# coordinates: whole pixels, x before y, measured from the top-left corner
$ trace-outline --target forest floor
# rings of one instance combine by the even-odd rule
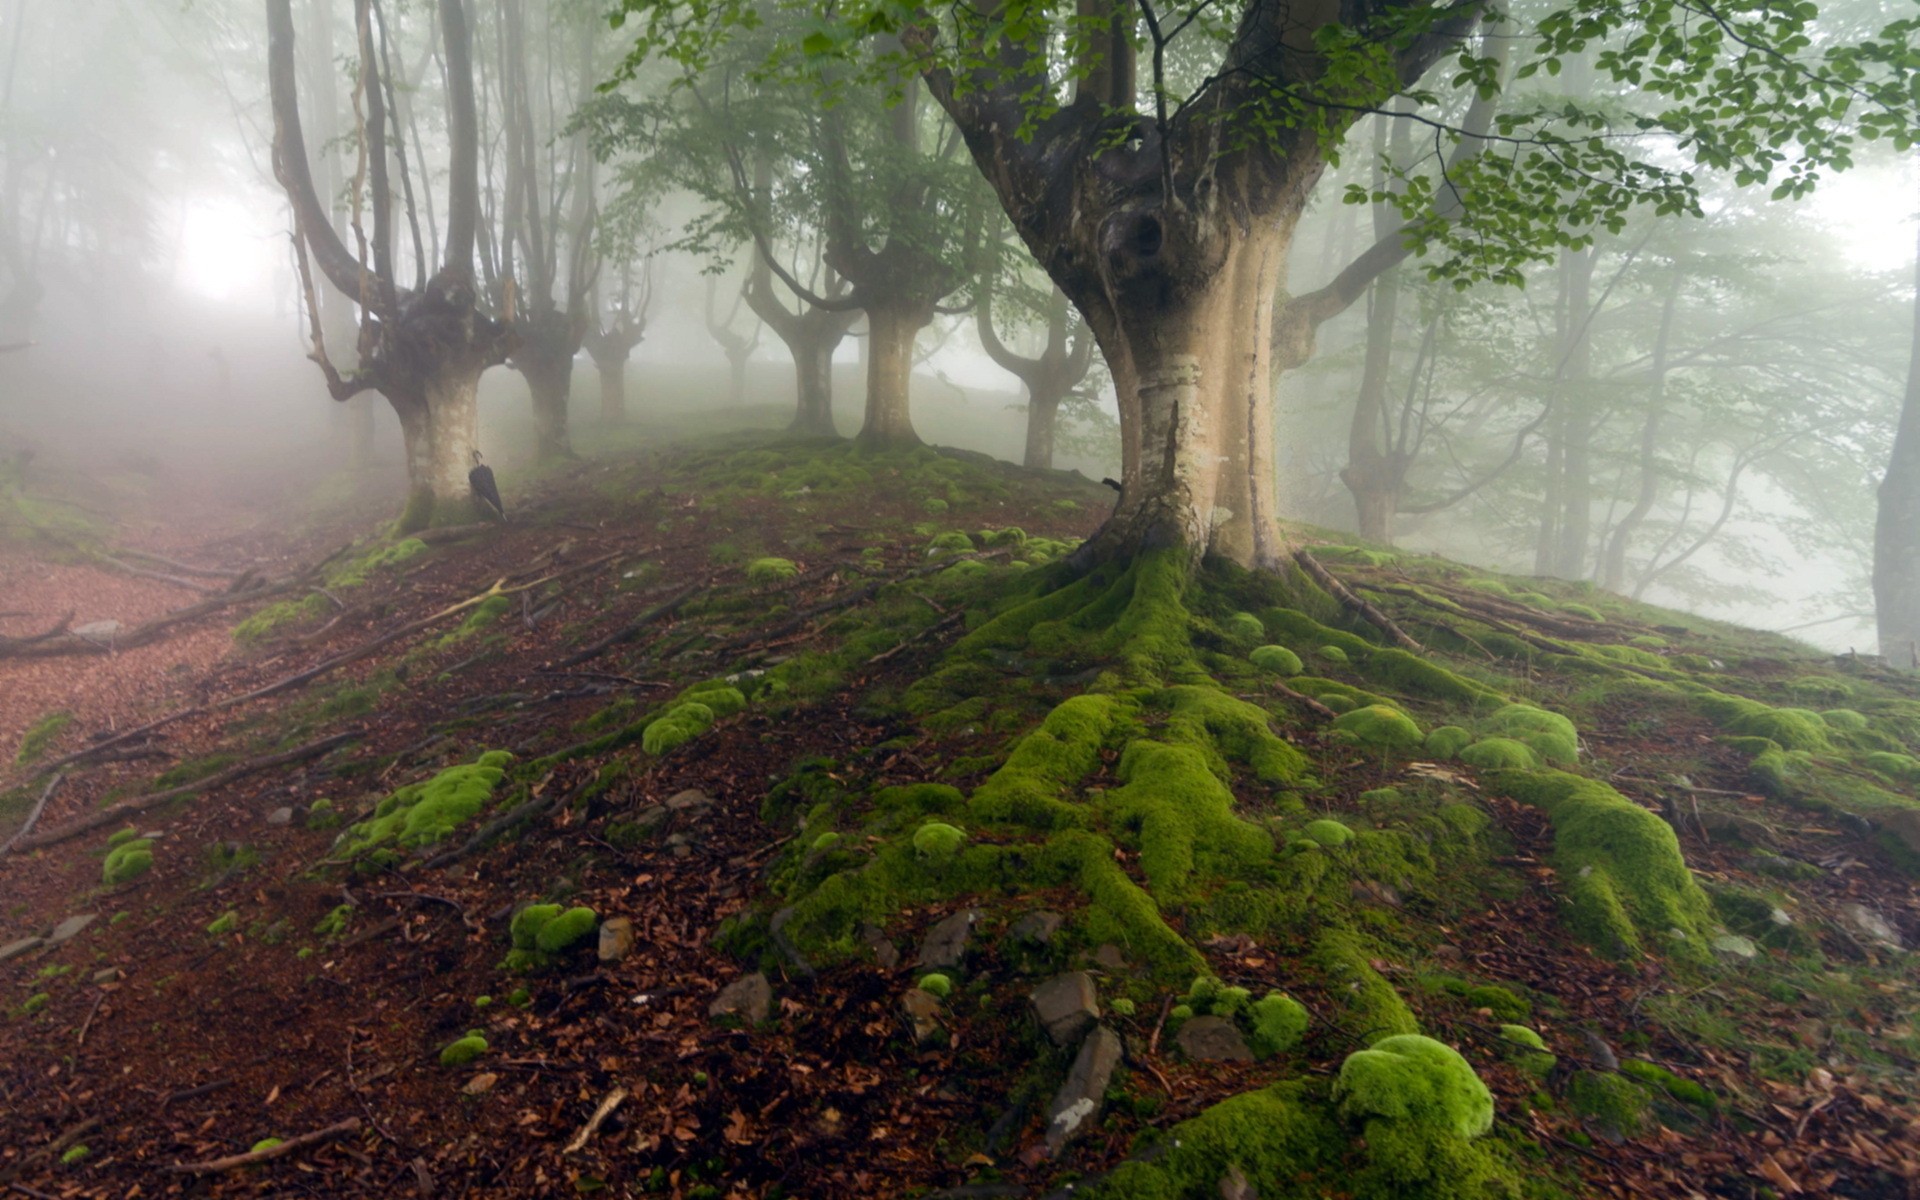
[[[864,460],[850,483],[850,451],[809,443],[794,455],[768,436],[741,433],[505,482],[513,522],[382,554],[394,544],[361,514],[131,532],[113,541],[160,575],[195,566],[198,589],[26,544],[0,550],[0,639],[111,619],[127,631],[168,612],[287,580],[286,588],[199,615],[134,648],[0,641],[0,747],[0,843],[27,834],[0,862],[0,1189],[28,1196],[760,1196],[1031,1195],[1101,1177],[1169,1127],[1284,1074],[1327,1080],[1357,1042],[1335,1022],[1316,1023],[1295,1055],[1258,1061],[1190,1061],[1164,1035],[1175,996],[1109,1017],[1128,1045],[1095,1130],[1050,1156],[1044,1102],[1065,1062],[1036,1063],[1024,999],[1039,977],[1000,931],[1003,913],[1079,903],[1069,889],[913,901],[885,929],[902,950],[820,964],[728,939],[828,852],[782,798],[810,771],[853,793],[935,781],[975,789],[1072,683],[1041,679],[1023,703],[933,722],[891,702],[928,677],[977,618],[961,585],[929,574],[929,542],[943,532],[1019,528],[1033,543],[1076,541],[1098,525],[1112,493],[1084,479],[931,452]],[[1603,958],[1572,932],[1548,814],[1503,794],[1456,760],[1357,750],[1287,693],[1258,697],[1318,773],[1314,810],[1357,824],[1382,787],[1433,786],[1482,809],[1499,839],[1461,903],[1358,879],[1350,903],[1421,931],[1371,960],[1433,1037],[1463,1050],[1494,1092],[1502,1136],[1564,1194],[1632,1196],[1920,1195],[1919,982],[1901,945],[1920,945],[1920,889],[1887,828],[1837,803],[1786,805],[1755,784],[1750,758],[1705,716],[1535,666],[1521,669],[1537,697],[1579,697],[1583,771],[1672,820],[1693,871],[1715,897],[1771,897],[1794,934],[1771,939],[1763,919],[1725,960],[1681,970],[1652,952]],[[1652,658],[1711,657],[1716,685],[1783,697],[1815,676],[1897,717],[1920,689],[1876,669],[1642,606],[1608,605],[1603,638],[1559,585],[1508,581],[1557,605],[1499,599],[1501,627],[1565,641],[1660,643]],[[354,855],[341,830],[381,815],[383,798],[493,749],[514,755],[500,802],[409,854]],[[1282,987],[1316,1013],[1339,1008],[1341,983],[1287,936],[1199,936],[1210,973],[1248,987]],[[968,905],[986,906],[963,994],[940,1013],[941,1036],[920,1038],[900,1008],[921,934]],[[592,938],[521,974],[502,968],[516,911],[539,899],[632,921],[632,948],[599,956]],[[1630,1054],[1710,1094],[1656,1095],[1644,1116],[1613,1124],[1563,1098],[1572,1076]],[[637,719],[705,679],[759,680],[783,680],[680,746],[649,754]],[[1359,551],[1327,564],[1418,633],[1421,607],[1402,592],[1461,575],[1456,567]],[[1548,1078],[1521,1070],[1489,1035],[1515,995],[1560,1062]],[[771,1007],[755,1022],[710,1014],[718,992],[758,966],[772,970]],[[1130,955],[1067,941],[1047,961],[1152,988]],[[110,883],[112,845],[136,836],[152,866]],[[473,1030],[487,1045],[471,1062],[442,1064],[442,1050]],[[1087,791],[1115,784],[1118,756],[1106,754]],[[93,918],[63,940],[42,940],[74,917]],[[999,570],[990,537],[967,553]]]

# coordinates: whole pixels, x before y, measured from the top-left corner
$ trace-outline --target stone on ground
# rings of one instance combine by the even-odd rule
[[[730,1015],[742,1015],[750,1024],[759,1025],[769,1017],[773,993],[769,981],[763,973],[756,972],[740,977],[721,990],[709,1006],[710,1016],[717,1018]]]

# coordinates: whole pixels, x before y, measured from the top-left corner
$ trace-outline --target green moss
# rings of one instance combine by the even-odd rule
[[[206,927],[206,931],[209,935],[220,936],[230,933],[237,929],[239,925],[239,917],[237,912],[230,910],[219,917]]]
[[[677,702],[703,705],[710,710],[715,720],[723,719],[743,711],[749,706],[745,696],[738,688],[720,681],[710,681],[689,687],[677,697]]]
[[[58,737],[74,720],[72,713],[61,711],[48,714],[37,721],[24,732],[15,760],[17,766],[26,766],[43,757]]]
[[[922,856],[932,859],[947,859],[953,857],[966,844],[967,836],[962,830],[950,824],[939,822],[929,822],[917,828],[912,839],[913,848]]]
[[[1573,926],[1578,934],[1607,953],[1624,958],[1639,953],[1645,940],[1656,939],[1671,953],[1700,962],[1708,958],[1708,936],[1712,928],[1711,906],[1687,867],[1673,828],[1652,812],[1635,805],[1604,784],[1565,772],[1500,771],[1491,776],[1492,785],[1514,798],[1546,810],[1554,826],[1556,867],[1566,891]]]
[[[1883,777],[1896,782],[1908,784],[1920,783],[1920,760],[1908,755],[1883,751],[1867,753],[1860,761],[1864,766]]]
[[[1108,1007],[1115,1016],[1126,1018],[1133,1017],[1136,1013],[1136,1006],[1133,1000],[1125,997],[1116,997],[1109,1002]]]
[[[1286,676],[1299,675],[1303,669],[1302,661],[1293,651],[1283,646],[1269,644],[1258,647],[1250,653],[1249,660],[1254,666],[1270,673]]]
[[[1449,1046],[1416,1033],[1384,1038],[1370,1048],[1354,1052],[1343,1062],[1334,1089],[1340,1111],[1351,1119],[1382,1118],[1394,1122],[1450,1131],[1468,1139],[1490,1131],[1493,1119],[1493,1097],[1463,1057]]]
[[[1677,1075],[1653,1063],[1636,1060],[1622,1061],[1620,1072],[1637,1080],[1688,1106],[1709,1111],[1717,1109],[1718,1101],[1711,1091],[1696,1082]]]
[[[486,1038],[475,1032],[471,1032],[466,1035],[447,1044],[439,1053],[439,1062],[444,1067],[459,1067],[470,1063],[487,1053],[490,1047]]]
[[[746,565],[745,574],[747,581],[756,586],[765,586],[779,583],[797,577],[799,573],[798,567],[790,560],[778,557],[762,557],[753,560]]]
[[[968,553],[975,549],[973,541],[965,532],[951,531],[938,535],[929,541],[926,550],[927,556],[933,556]]]
[[[1545,1078],[1557,1064],[1557,1058],[1549,1052],[1543,1039],[1533,1029],[1517,1024],[1502,1024],[1499,1028],[1505,1056],[1519,1068],[1539,1078]]]
[[[136,837],[114,845],[105,858],[102,869],[102,883],[108,887],[116,887],[142,875],[151,869],[153,862],[150,839]]]
[[[1123,698],[1105,695],[1080,695],[1056,705],[1037,729],[1020,740],[1003,765],[976,790],[966,804],[971,817],[985,824],[1013,824],[1043,830],[1075,826],[1085,822],[1080,808],[1060,797],[1098,766],[1100,752],[1131,727],[1136,706]]]
[[[947,975],[940,973],[930,973],[919,978],[917,985],[921,990],[942,999],[947,998],[951,993],[953,986],[951,979]]]
[[[1458,756],[1462,762],[1480,769],[1532,769],[1541,766],[1540,761],[1531,747],[1525,743],[1506,737],[1490,737],[1476,742],[1460,751]]]
[[[1515,703],[1499,709],[1488,718],[1485,726],[1493,733],[1525,743],[1545,762],[1558,766],[1572,766],[1577,760],[1578,752],[1577,731],[1572,722],[1564,716],[1530,705]]]
[[[646,725],[642,738],[642,747],[649,754],[659,756],[667,754],[697,737],[711,727],[715,719],[713,710],[706,704],[695,702],[685,702],[676,704]]]
[[[1116,772],[1125,785],[1108,794],[1107,805],[1123,828],[1136,830],[1140,868],[1163,901],[1188,896],[1201,877],[1241,877],[1271,857],[1274,848],[1271,833],[1234,815],[1234,793],[1221,781],[1202,746],[1137,739],[1126,746]]]
[[[1099,1200],[1186,1200],[1218,1194],[1221,1179],[1231,1167],[1243,1172],[1261,1196],[1279,1200],[1311,1194],[1298,1187],[1298,1180],[1334,1170],[1346,1143],[1326,1104],[1310,1095],[1303,1081],[1286,1081],[1230,1098],[1173,1127],[1164,1141],[1165,1153],[1124,1163],[1101,1181],[1085,1186],[1084,1193]]]
[[[1309,1014],[1305,1007],[1291,997],[1277,992],[1271,992],[1250,1006],[1248,1018],[1250,1047],[1258,1058],[1266,1058],[1288,1051],[1301,1040],[1309,1023]]]
[[[535,938],[535,948],[545,954],[559,954],[574,946],[594,932],[598,925],[598,917],[593,909],[577,905],[541,923]]]
[[[1495,1019],[1508,1022],[1518,1021],[1530,1015],[1531,1004],[1506,988],[1498,985],[1479,985],[1467,989],[1462,997],[1471,1008],[1488,1010]]]
[[[1347,1009],[1335,1017],[1336,1021],[1364,1043],[1379,1037],[1415,1033],[1419,1029],[1415,1017],[1394,988],[1372,965],[1377,955],[1373,947],[1351,930],[1334,927],[1321,930],[1315,940],[1309,961],[1324,976],[1333,995],[1346,1003]]]
[[[1649,1120],[1650,1098],[1647,1091],[1628,1077],[1620,1074],[1583,1071],[1575,1074],[1568,1086],[1568,1099],[1574,1111],[1604,1136],[1614,1140],[1635,1136],[1645,1130]]]
[[[1396,709],[1383,705],[1371,705],[1342,714],[1332,724],[1333,732],[1344,740],[1368,749],[1410,751],[1421,748],[1424,736],[1412,719]]]
[[[334,908],[314,926],[315,935],[328,938],[334,938],[343,934],[350,923],[353,915],[354,906],[350,904],[343,904]]]
[[[371,818],[353,826],[343,838],[342,853],[345,857],[368,860],[371,865],[383,865],[392,851],[415,849],[441,842],[487,806],[512,757],[504,751],[490,751],[474,762],[447,768],[430,779],[398,789],[380,802]]]
[[[20,1011],[27,1016],[33,1016],[47,1008],[51,1002],[51,994],[44,992],[40,992],[29,996],[20,1006]]]
[[[1264,624],[1255,614],[1247,612],[1237,612],[1228,617],[1223,624],[1227,632],[1232,636],[1244,642],[1263,642],[1267,634]]]
[[[1303,835],[1323,847],[1341,847],[1353,840],[1353,832],[1349,827],[1338,821],[1330,819],[1318,819],[1307,824],[1302,831]]]
[[[64,1166],[75,1166],[89,1157],[91,1153],[90,1148],[84,1144],[77,1144],[70,1147],[60,1155],[60,1163]]]
[[[1346,664],[1350,661],[1347,651],[1339,645],[1327,644],[1316,648],[1315,653],[1321,658],[1329,662],[1339,664]]]
[[[135,827],[129,826],[117,831],[108,838],[106,844],[109,849],[116,848],[138,838],[139,834]]]
[[[1472,734],[1464,728],[1454,725],[1441,725],[1429,732],[1424,743],[1424,749],[1427,754],[1439,759],[1445,760],[1454,758],[1474,740]]]
[[[1371,681],[1411,695],[1479,707],[1495,707],[1505,702],[1504,697],[1489,687],[1461,676],[1419,656],[1397,648],[1373,650],[1360,667],[1361,674]]]
[[[283,1138],[269,1136],[259,1140],[250,1147],[249,1153],[258,1153],[283,1144]]]
[[[1788,751],[1822,752],[1831,750],[1826,723],[1818,712],[1795,708],[1774,708],[1754,700],[1712,691],[1695,696],[1695,706],[1729,733],[1742,736],[1767,738]]]

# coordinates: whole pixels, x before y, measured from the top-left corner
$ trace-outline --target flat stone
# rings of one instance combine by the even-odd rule
[[[1237,1164],[1230,1164],[1218,1183],[1218,1193],[1222,1200],[1259,1200],[1257,1191]]]
[[[1086,971],[1075,971],[1056,976],[1037,987],[1030,997],[1036,1018],[1056,1045],[1065,1046],[1075,1044],[1101,1017],[1093,978]]]
[[[119,620],[107,619],[87,623],[71,628],[70,632],[79,637],[99,640],[110,639],[122,631],[124,627]]]
[[[469,1095],[480,1095],[492,1091],[498,1079],[497,1073],[483,1072],[472,1077],[462,1088],[463,1093]]]
[[[45,944],[45,939],[37,936],[28,936],[0,946],[0,962],[4,962],[25,954]]]
[[[1902,949],[1903,945],[1898,931],[1881,915],[1861,904],[1855,903],[1843,906],[1841,912],[1856,929],[1874,941],[1892,949]]]
[[[1095,963],[1102,968],[1111,972],[1125,971],[1128,966],[1125,956],[1118,946],[1112,943],[1104,943],[1095,949],[1092,956]]]
[[[1741,935],[1728,933],[1715,936],[1710,943],[1717,956],[1730,961],[1738,961],[1751,960],[1757,956],[1758,948],[1752,940]]]
[[[624,917],[615,917],[603,921],[599,929],[597,953],[599,961],[606,963],[621,962],[631,951],[635,943],[635,935],[632,920]]]
[[[955,913],[934,924],[927,932],[920,947],[917,960],[919,965],[936,969],[955,968],[962,964],[968,951],[973,925],[980,915],[977,910],[967,909]]]
[[[771,1010],[772,991],[769,981],[763,973],[755,972],[738,978],[721,990],[709,1006],[709,1016],[717,1018],[729,1015],[744,1016],[750,1024],[757,1025],[767,1020]]]
[[[69,917],[58,923],[47,937],[47,943],[50,947],[60,945],[71,940],[97,920],[97,914],[82,914]]]
[[[1229,1020],[1215,1016],[1200,1016],[1191,1019],[1182,1025],[1174,1040],[1176,1046],[1189,1059],[1195,1061],[1251,1061],[1253,1056],[1238,1028]]]
[[[693,811],[702,811],[713,806],[715,802],[705,792],[695,789],[687,789],[675,794],[665,802],[665,806],[669,811],[677,813]]]
[[[1064,922],[1064,915],[1046,909],[1025,914],[1008,929],[1007,936],[1010,940],[1042,946],[1049,945]]]
[[[108,967],[93,973],[89,980],[94,984],[101,985],[119,981],[123,976],[123,972],[118,967]]]
[[[271,827],[283,827],[291,825],[294,816],[293,809],[287,806],[282,806],[271,811],[265,818],[266,824]]]
[[[941,1008],[941,999],[915,986],[902,996],[901,1007],[910,1024],[916,1044],[923,1045],[933,1041],[942,1028],[938,1015]]]
[[[1049,1106],[1045,1144],[1050,1155],[1057,1156],[1066,1144],[1090,1128],[1099,1115],[1105,1093],[1114,1071],[1122,1060],[1124,1051],[1120,1037],[1105,1025],[1098,1025],[1083,1041],[1068,1076]]]
[[[896,944],[886,937],[883,930],[876,926],[868,925],[863,927],[861,934],[862,941],[873,952],[876,962],[882,969],[891,970],[899,964],[900,954]]]
[[[649,805],[636,812],[630,820],[642,833],[649,833],[657,829],[668,820],[670,814],[664,805]]]

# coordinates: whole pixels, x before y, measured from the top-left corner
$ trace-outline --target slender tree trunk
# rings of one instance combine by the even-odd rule
[[[541,460],[573,456],[569,432],[569,416],[573,361],[582,339],[566,313],[547,311],[531,315],[518,327],[519,341],[509,361],[528,383],[536,434],[536,454]]]
[[[826,332],[796,337],[788,342],[795,363],[797,394],[796,414],[788,432],[803,436],[838,437],[832,410],[832,358],[841,337],[842,326]]]
[[[600,399],[600,419],[603,424],[614,425],[625,423],[627,416],[627,356],[594,357],[594,361],[599,381]]]
[[[1050,387],[1043,381],[1037,385],[1029,383],[1028,417],[1023,464],[1032,469],[1050,469],[1053,464],[1058,413],[1066,395],[1065,390]]]
[[[868,327],[868,362],[865,418],[856,441],[871,447],[915,446],[922,443],[912,425],[910,407],[910,382],[917,334],[932,320],[931,304],[877,303],[865,309]]]
[[[1566,579],[1583,578],[1591,539],[1593,479],[1592,451],[1597,421],[1591,390],[1592,343],[1590,338],[1593,275],[1599,258],[1596,246],[1570,253],[1568,285],[1569,342],[1562,357],[1565,364],[1561,386],[1565,416],[1560,504],[1562,508],[1557,546],[1550,573]]]
[[[748,346],[741,351],[729,350],[727,357],[729,368],[729,386],[728,401],[729,407],[737,408],[744,405],[746,394],[746,373],[752,347]]]
[[[1920,668],[1920,251],[1917,247],[1915,268],[1916,296],[1909,372],[1900,418],[1885,474],[1878,488],[1872,580],[1879,649],[1892,666]]]
[[[1649,406],[1642,430],[1637,498],[1634,505],[1622,518],[1606,545],[1601,584],[1607,591],[1622,592],[1626,579],[1626,552],[1633,536],[1651,512],[1658,498],[1660,475],[1658,459],[1660,425],[1663,414],[1670,339],[1681,279],[1680,269],[1676,267],[1671,275],[1652,356]]]

